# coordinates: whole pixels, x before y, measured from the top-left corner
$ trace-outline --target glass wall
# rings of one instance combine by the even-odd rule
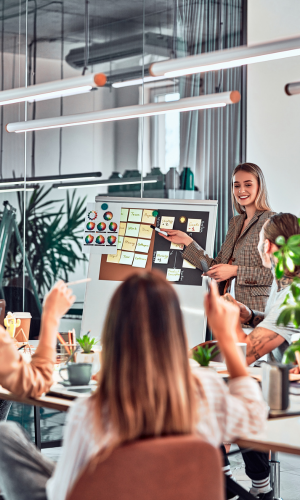
[[[86,202],[94,202],[96,195],[160,198],[215,199],[219,200],[219,221],[216,242],[217,250],[224,237],[231,214],[230,209],[228,180],[235,165],[243,159],[242,144],[244,127],[241,102],[223,109],[207,110],[180,113],[176,111],[163,115],[23,133],[8,133],[4,127],[9,123],[55,117],[149,103],[173,101],[181,98],[233,90],[243,91],[243,76],[240,68],[171,79],[148,82],[149,67],[152,62],[242,45],[242,28],[246,13],[244,0],[175,0],[152,0],[101,2],[93,0],[3,0],[1,6],[1,91],[95,73],[104,73],[108,79],[105,86],[87,93],[60,98],[1,106],[0,159],[1,260],[0,277],[0,293],[7,303],[7,311],[29,311],[32,316],[30,338],[38,338],[42,298],[58,277],[70,282],[87,276],[88,262],[80,247]],[[59,326],[62,332],[73,326],[79,334],[86,285],[76,287],[77,302]],[[75,189],[65,177],[69,175],[100,172],[102,184],[96,185],[73,179],[78,185]],[[46,183],[48,176],[57,176],[56,180]]]

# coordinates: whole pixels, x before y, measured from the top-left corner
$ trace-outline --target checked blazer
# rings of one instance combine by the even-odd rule
[[[235,216],[230,221],[226,238],[218,254],[215,259],[209,257],[197,243],[193,242],[184,249],[182,257],[201,270],[200,258],[205,259],[209,267],[218,264],[227,264],[232,258],[232,264],[237,265],[238,269],[235,284],[235,296],[236,300],[248,306],[253,310],[264,311],[270,293],[273,280],[273,276],[270,269],[265,268],[262,263],[261,258],[257,249],[260,231],[266,220],[272,216],[274,212],[257,210],[249,223],[242,233],[241,232],[246,216],[246,214]],[[219,290],[222,295],[226,282],[225,280],[219,284]]]

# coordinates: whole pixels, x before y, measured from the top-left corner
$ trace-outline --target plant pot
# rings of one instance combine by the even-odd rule
[[[101,363],[101,351],[91,351],[90,353],[78,352],[76,355],[76,363],[92,363],[93,367],[92,368],[92,374],[93,374],[97,373],[100,369]]]

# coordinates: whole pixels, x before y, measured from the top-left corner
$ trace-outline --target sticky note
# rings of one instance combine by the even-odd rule
[[[187,232],[200,232],[201,224],[201,219],[188,219],[187,230]]]
[[[107,255],[107,262],[112,263],[116,263],[118,264],[120,260],[121,256],[121,250],[117,250],[117,254],[115,255]]]
[[[160,228],[170,229],[174,229],[173,228],[175,217],[163,216],[162,215],[161,221]]]
[[[130,209],[129,214],[128,221],[135,222],[141,222],[142,218],[142,209]]]
[[[196,269],[196,266],[195,266],[189,262],[187,260],[183,259],[183,263],[182,267],[185,268]]]
[[[136,238],[128,237],[125,236],[124,239],[123,243],[122,250],[129,251],[134,251],[136,246],[137,240]]]
[[[146,255],[135,254],[132,266],[135,267],[145,268],[146,266],[148,256]]]
[[[135,250],[137,252],[148,253],[150,245],[150,240],[140,239],[140,237],[137,241],[137,244]]]
[[[138,224],[131,223],[127,223],[125,234],[125,236],[136,237],[140,236],[139,235],[140,225]]]
[[[117,248],[120,249],[122,248],[123,244],[124,237],[122,236],[118,236],[118,239]]]
[[[127,221],[129,209],[123,208],[121,208],[120,222],[121,221],[125,222]]]
[[[121,222],[119,228],[119,236],[124,236],[125,234],[126,227],[126,223],[125,222]]]
[[[133,260],[134,256],[134,254],[135,253],[131,252],[122,251],[121,253],[121,257],[119,263],[121,264],[132,265]]]
[[[185,249],[184,248],[184,244],[179,244],[171,242],[171,244],[170,249],[181,250]]]
[[[142,224],[140,226],[139,235],[138,233],[139,238],[142,238],[151,239],[152,234],[153,230],[150,226]]]
[[[167,280],[170,281],[179,281],[180,277],[181,270],[179,269],[168,269],[167,272]]]
[[[145,209],[144,211],[143,209],[142,223],[153,224],[154,226],[155,222],[155,216],[154,218],[152,210],[149,210]]]
[[[163,264],[167,264],[169,259],[169,251],[158,251],[156,252],[155,263]]]

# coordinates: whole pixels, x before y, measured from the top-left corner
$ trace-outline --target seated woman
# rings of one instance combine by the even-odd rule
[[[54,365],[56,358],[56,351],[57,333],[60,320],[74,302],[75,298],[72,294],[72,292],[63,281],[59,281],[46,296],[44,300],[39,341],[39,343],[30,363],[27,363],[17,349],[14,341],[3,327],[0,326],[0,385],[4,388],[20,396],[29,397],[36,397],[47,391],[52,384],[52,377]]]
[[[222,335],[218,337],[231,377],[227,386],[213,369],[202,368],[190,369],[188,357],[188,347],[179,302],[174,289],[160,273],[152,272],[132,275],[118,287],[111,300],[102,335],[102,367],[100,372],[98,389],[91,397],[78,400],[68,414],[62,454],[56,467],[39,452],[15,423],[0,423],[0,487],[6,499],[13,500],[37,499],[60,500],[65,499],[85,466],[94,458],[104,460],[114,448],[130,441],[164,435],[196,433],[218,448],[223,441],[231,441],[239,436],[262,431],[266,417],[266,409],[258,385],[249,377],[231,332],[239,320],[239,309],[229,303],[224,310]],[[209,314],[217,307],[223,307],[221,301],[213,304],[213,295],[206,298],[206,307]]]

